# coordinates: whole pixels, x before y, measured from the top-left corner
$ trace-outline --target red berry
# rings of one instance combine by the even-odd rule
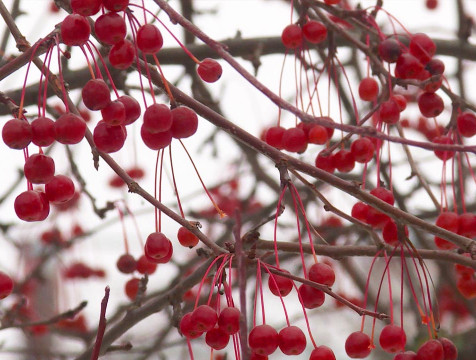
[[[241,314],[238,308],[232,307],[225,307],[220,313],[218,320],[218,325],[226,334],[232,335],[238,332],[240,327],[240,316]]]
[[[37,191],[33,190],[29,190],[24,192],[17,196],[14,203],[14,207],[16,215],[22,220],[30,222],[35,221],[40,221],[44,220],[48,216],[50,208],[49,203],[44,193]]]
[[[253,352],[259,355],[266,356],[272,354],[276,350],[278,346],[279,338],[278,334],[274,328],[268,325],[264,324],[253,327],[251,331],[248,338],[248,342],[250,347]]]
[[[418,78],[420,74],[424,69],[424,67],[420,61],[414,56],[408,53],[404,53],[398,57],[395,69],[395,75],[403,79],[414,79]]]
[[[171,125],[172,136],[177,139],[186,138],[194,135],[197,130],[198,126],[198,118],[196,113],[191,109],[185,106],[178,106],[172,110],[172,127]]]
[[[442,113],[444,109],[444,103],[440,96],[435,93],[425,92],[420,95],[418,99],[418,103],[419,109],[422,115],[426,117],[435,117]]]
[[[463,112],[457,116],[457,128],[462,137],[471,137],[475,135],[476,135],[476,117],[473,113],[469,112]]]
[[[306,345],[306,338],[303,332],[299,327],[293,326],[289,326],[282,329],[279,333],[278,344],[281,351],[286,355],[298,355],[302,353],[305,349]]]
[[[75,189],[74,184],[70,178],[66,176],[62,175],[55,175],[45,186],[45,194],[47,198],[50,202],[54,204],[63,203],[72,199],[75,193]]]
[[[370,194],[391,205],[393,205],[395,200],[394,199],[393,193],[389,190],[383,187],[377,187],[370,191]]]
[[[441,60],[433,58],[426,64],[425,69],[432,75],[441,75],[444,73],[445,67],[444,63]]]
[[[213,328],[206,333],[205,340],[207,344],[211,347],[216,350],[220,350],[226,347],[229,341],[229,335],[226,333],[220,328]]]
[[[310,130],[308,134],[308,142],[314,144],[325,144],[329,139],[328,131],[325,127],[318,125],[313,125]]]
[[[354,169],[355,165],[355,161],[351,151],[350,151],[346,149],[342,149],[333,155],[334,161],[335,166],[338,171],[346,173],[351,171]]]
[[[71,0],[71,7],[74,13],[81,14],[79,15],[86,16],[91,16],[97,14],[102,4],[102,0]]]
[[[396,95],[392,95],[391,99],[396,102],[399,108],[400,112],[401,112],[406,109],[407,104],[407,100],[406,99],[403,95],[395,94]]]
[[[86,130],[86,124],[84,120],[80,117],[71,113],[67,113],[62,115],[56,120],[54,125],[56,140],[61,143],[70,145],[79,143],[84,137]]]
[[[125,9],[129,4],[129,0],[102,0],[104,6],[107,10],[117,12],[125,10]]]
[[[154,54],[158,52],[162,47],[163,43],[163,39],[160,31],[155,25],[151,24],[147,24],[140,26],[137,32],[136,41],[137,46],[143,53],[148,54]]]
[[[370,207],[366,204],[362,202],[358,202],[353,205],[351,212],[352,217],[365,223],[366,223]]]
[[[393,360],[417,360],[417,356],[415,352],[411,351],[405,351],[407,352],[403,352],[396,355],[395,356]]]
[[[433,10],[436,8],[437,8],[438,4],[438,0],[426,0],[425,4],[428,9]]]
[[[313,20],[311,20],[303,25],[302,30],[305,39],[311,43],[316,44],[323,42],[327,36],[327,29],[325,25],[320,22]]]
[[[388,124],[394,124],[398,122],[400,118],[400,109],[397,103],[392,99],[382,102],[379,111],[379,116],[380,120]]]
[[[71,14],[66,17],[61,24],[61,35],[63,43],[69,46],[77,46],[85,44],[89,38],[91,29],[88,20],[84,16],[77,14]]]
[[[166,147],[171,144],[172,138],[172,131],[168,131],[157,133],[151,133],[144,128],[144,126],[141,126],[141,137],[143,141],[146,146],[153,150],[158,150]]]
[[[446,338],[440,338],[437,340],[439,340],[443,347],[444,355],[444,360],[457,360],[458,355],[458,351],[456,347],[452,341]]]
[[[401,327],[394,325],[386,325],[382,330],[380,335],[379,340],[380,345],[384,351],[391,353],[395,353],[404,350],[406,343],[406,335],[404,331]]]
[[[197,68],[197,72],[201,79],[206,82],[211,83],[215,82],[221,77],[222,73],[222,68],[220,64],[215,60],[210,58],[206,58],[200,62]]]
[[[30,183],[37,184],[47,184],[51,179],[52,181],[55,171],[55,165],[54,160],[50,157],[46,155],[42,154],[36,154],[29,156],[24,165],[24,170],[25,176]]]
[[[157,264],[151,261],[149,261],[145,255],[141,255],[137,261],[136,266],[137,271],[142,274],[152,274],[156,271],[157,265]]]
[[[133,279],[128,280],[125,285],[125,293],[128,298],[132,301],[134,301],[137,295],[139,288],[140,283],[140,279],[136,278],[131,278]]]
[[[317,283],[329,286],[333,285],[335,281],[335,275],[334,271],[331,266],[324,263],[315,263],[310,267],[309,272],[309,280],[313,281]]]
[[[0,271],[0,299],[4,299],[5,298],[11,294],[13,290],[14,284],[11,278],[6,274]]]
[[[172,125],[172,113],[168,106],[164,104],[156,104],[151,105],[145,110],[143,120],[143,126],[148,132],[153,133],[157,133],[166,131],[170,129]]]
[[[377,99],[379,88],[378,82],[373,78],[368,77],[363,79],[362,79],[359,85],[359,90],[358,88],[360,98],[365,101],[373,101]]]
[[[440,214],[435,221],[435,225],[452,232],[457,233],[459,229],[459,216],[453,212],[446,211],[441,213]],[[435,236],[435,243],[437,247],[443,250],[449,250],[457,248],[456,245],[437,236]]]
[[[208,305],[199,306],[192,312],[191,319],[192,324],[194,324],[194,330],[201,332],[205,332],[213,329],[217,322],[218,318],[216,311],[212,307]]]
[[[282,42],[285,47],[289,49],[294,49],[302,45],[303,38],[303,34],[300,26],[295,24],[290,24],[283,29],[281,37]]]
[[[102,42],[109,45],[113,45],[125,39],[127,32],[126,23],[122,16],[114,12],[110,12],[102,15],[97,18],[94,25],[97,38]]]
[[[417,33],[412,36],[410,41],[409,48],[410,53],[418,59],[423,64],[427,64],[436,52],[436,46],[432,40],[424,33]]]
[[[274,147],[278,149],[283,149],[283,145],[282,141],[284,133],[286,130],[285,128],[278,126],[274,126],[276,127],[270,127],[266,132],[265,136],[265,140],[267,144]]]
[[[124,125],[126,115],[125,108],[124,104],[119,100],[115,100],[110,102],[105,108],[101,109],[101,114],[104,122],[108,124],[113,126],[120,125]]]
[[[133,273],[136,269],[136,261],[132,255],[128,254],[124,254],[119,257],[119,258],[116,263],[116,265],[118,269],[121,273],[128,274]]]
[[[11,119],[4,124],[2,131],[2,138],[5,144],[9,147],[13,149],[21,149],[25,148],[29,145],[32,140],[32,129],[30,124],[26,121],[18,119]]]
[[[334,157],[331,155],[333,154],[325,155],[321,151],[317,156],[315,160],[315,166],[320,169],[328,172],[332,174],[335,170],[335,166]]]
[[[306,149],[307,145],[307,137],[305,133],[302,129],[298,128],[292,128],[285,130],[282,141],[284,149],[291,152],[302,152]]]
[[[392,220],[388,220],[390,221],[387,221],[383,228],[382,232],[382,236],[385,242],[390,245],[392,246],[396,246],[399,244],[398,229],[396,223]],[[408,229],[405,225],[404,230],[406,235],[408,238]]]
[[[338,4],[341,0],[324,0],[324,2],[328,5],[334,5]]]
[[[130,41],[126,40],[121,40],[121,41],[113,45],[109,52],[108,59],[112,66],[118,69],[127,69],[133,63],[135,54],[135,50],[134,46]]]
[[[349,335],[345,343],[345,350],[347,354],[350,358],[365,358],[370,354],[371,350],[371,342],[369,336],[359,331],[358,331]]]
[[[55,140],[55,136],[54,121],[46,117],[40,117],[32,121],[31,126],[32,142],[36,145],[42,147],[48,146],[52,144]]]
[[[445,161],[450,159],[454,156],[454,152],[453,151],[445,150],[434,150],[435,155],[441,160]],[[447,135],[441,135],[443,136],[438,136],[434,138],[433,138],[432,142],[438,144],[453,145],[454,143],[452,139]]]
[[[201,336],[203,332],[195,330],[194,324],[193,324],[191,319],[192,315],[192,313],[186,313],[182,318],[180,322],[180,330],[183,335],[189,339],[192,339],[197,338]]]
[[[457,233],[463,236],[467,237],[472,238],[476,236],[476,215],[471,213],[465,213],[458,216],[458,229]]]
[[[302,284],[298,289],[300,297],[300,300],[304,307],[308,309],[313,309],[322,306],[325,300],[325,293],[320,290],[305,284]]]
[[[123,103],[125,108],[125,116],[124,125],[128,125],[133,123],[134,122],[140,117],[141,111],[140,105],[137,100],[136,101],[133,97],[126,95],[120,96],[117,100]]]
[[[98,150],[107,153],[112,153],[120,150],[123,146],[127,137],[127,133],[125,127],[121,125],[114,126],[109,124],[102,120],[98,122],[93,132],[93,139],[96,146]]]
[[[100,110],[106,107],[111,102],[110,95],[110,91],[108,86],[103,79],[90,79],[86,84],[82,90],[82,98],[83,102],[88,109],[93,110]]]
[[[370,161],[373,157],[375,149],[373,142],[369,139],[364,137],[357,139],[352,142],[350,150],[355,161],[361,163],[366,163]]]
[[[442,344],[437,340],[432,340],[427,341],[421,346],[417,352],[417,359],[420,360],[444,360],[444,352]]]
[[[150,257],[156,260],[166,257],[172,248],[172,244],[170,240],[162,233],[158,232],[155,232],[150,234],[147,238],[145,245],[145,253]]]
[[[184,227],[180,227],[178,231],[177,237],[179,241],[182,246],[192,248],[198,244],[199,240],[197,236]]]
[[[381,58],[385,61],[389,63],[396,63],[402,52],[402,50],[400,44],[394,39],[389,38],[384,40],[379,44],[378,48],[378,52]]]
[[[335,356],[333,352],[329,347],[323,345],[316,347],[312,352],[309,359],[310,360],[336,360]]]
[[[271,292],[276,296],[282,296],[282,297],[286,296],[290,293],[293,288],[293,281],[290,279],[283,276],[278,275],[274,274],[270,274],[270,276],[268,280],[268,286]]]

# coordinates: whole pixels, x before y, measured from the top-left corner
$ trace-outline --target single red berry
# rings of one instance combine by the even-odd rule
[[[136,38],[136,42],[137,46],[143,53],[148,54],[154,54],[158,52],[162,48],[163,44],[163,39],[160,31],[155,25],[151,24],[145,24],[138,28]]]
[[[411,351],[405,351],[407,352],[403,352],[396,355],[395,356],[393,360],[418,360],[417,355],[415,352]]]
[[[335,166],[338,171],[346,173],[352,171],[355,166],[355,160],[353,156],[352,152],[346,149],[342,149],[333,155],[333,159]]]
[[[422,33],[417,33],[412,36],[410,41],[409,48],[410,53],[418,59],[423,64],[427,64],[432,58],[436,51],[436,45],[426,34]]]
[[[215,60],[210,58],[206,58],[200,62],[197,68],[197,72],[201,79],[206,82],[211,83],[215,82],[221,77],[222,73],[222,68],[220,64]]]
[[[393,205],[395,200],[392,192],[384,187],[377,187],[370,191],[370,194],[391,205]]]
[[[182,246],[192,248],[198,244],[199,240],[197,236],[184,227],[180,227],[178,231],[177,237],[179,241]]]
[[[12,293],[14,285],[13,281],[8,275],[3,272],[0,271],[0,299],[4,299]]]
[[[158,150],[166,147],[171,144],[172,138],[172,131],[168,131],[157,133],[151,133],[142,126],[141,127],[141,137],[143,141],[146,146],[153,150]]]
[[[418,103],[419,109],[422,115],[426,117],[435,117],[442,113],[444,109],[444,103],[440,96],[435,93],[425,92],[420,95],[418,99]]]
[[[332,350],[328,347],[324,345],[323,345],[316,347],[312,352],[309,359],[310,360],[336,360],[335,356]]]
[[[307,341],[305,336],[303,332],[299,327],[295,326],[289,326],[284,328],[279,332],[278,337],[279,335],[278,343],[280,350],[286,355],[299,355],[305,350]]]
[[[427,341],[421,346],[417,352],[417,360],[444,360],[444,350],[442,345],[440,341],[432,339]]]
[[[434,150],[435,155],[441,160],[445,161],[451,159],[454,155],[454,151],[444,150]],[[441,135],[443,136],[438,136],[434,138],[433,138],[432,142],[438,144],[451,145],[455,144],[454,143],[450,136],[446,135]]]
[[[360,331],[358,331],[349,335],[345,343],[345,350],[347,354],[350,358],[365,358],[370,354],[371,350],[371,342],[369,336]]]
[[[435,225],[452,232],[457,233],[459,229],[459,217],[455,212],[444,211],[438,216],[435,222]],[[436,245],[439,249],[445,250],[449,250],[457,248],[457,245],[454,244],[437,236],[436,235],[434,240]]]
[[[229,339],[229,335],[226,333],[220,328],[213,328],[206,333],[205,340],[207,344],[208,345],[212,348],[216,350],[220,350],[224,348],[228,345]]]
[[[324,2],[328,5],[334,5],[338,4],[341,0],[324,0]]]
[[[248,342],[250,347],[253,352],[259,355],[266,356],[271,354],[277,349],[279,341],[279,336],[275,329],[269,325],[263,324],[254,327],[251,331],[248,338]]]
[[[272,274],[270,274],[270,276],[268,280],[268,286],[271,292],[276,296],[282,296],[282,297],[286,296],[290,293],[293,288],[293,281],[290,279],[283,276]]]
[[[125,116],[124,125],[129,125],[136,121],[140,116],[141,112],[141,110],[140,105],[138,101],[132,97],[127,95],[120,96],[117,100],[123,103],[125,108]]]
[[[395,75],[403,79],[415,79],[419,77],[421,72],[424,70],[424,66],[416,57],[411,54],[407,53],[402,53],[398,58],[395,69]]]
[[[308,309],[313,309],[322,306],[325,300],[325,293],[320,290],[305,284],[303,284],[298,288],[299,296],[300,300],[304,307]]]
[[[4,124],[2,131],[2,138],[5,144],[9,147],[13,149],[24,149],[29,145],[32,140],[32,129],[30,124],[26,121],[18,119],[11,119]]]
[[[331,266],[327,264],[323,263],[315,263],[310,267],[309,272],[309,280],[313,281],[317,283],[329,286],[333,285],[335,281],[335,273]]]
[[[476,215],[471,213],[465,213],[458,216],[458,229],[457,233],[463,236],[467,237],[472,238],[476,236]]]
[[[147,238],[145,245],[145,253],[150,257],[156,260],[166,257],[172,247],[171,241],[162,233],[158,232],[155,232],[150,234]]]
[[[321,145],[326,143],[329,139],[328,132],[326,128],[322,126],[318,125],[313,125],[310,130],[308,134],[308,142],[314,144],[319,144]]]
[[[457,116],[457,128],[462,137],[471,137],[475,135],[476,135],[476,117],[473,113],[469,112],[463,112]]]
[[[80,117],[71,113],[67,113],[62,115],[56,120],[54,126],[56,139],[59,143],[70,145],[79,143],[84,137],[86,130],[86,124],[84,120]]]
[[[356,219],[366,223],[370,207],[366,204],[362,202],[358,202],[353,205],[351,212],[351,216]]]
[[[300,153],[304,151],[307,147],[307,137],[305,133],[302,129],[295,127],[297,128],[292,128],[285,130],[282,141],[284,149],[290,152],[296,152]]]
[[[395,39],[389,38],[387,38],[380,43],[378,47],[378,52],[381,58],[385,61],[389,63],[396,63],[402,52],[402,50],[401,46]]]
[[[114,126],[109,124],[102,120],[98,122],[93,132],[93,139],[96,146],[98,150],[107,153],[112,153],[120,150],[124,145],[127,136],[127,132],[124,126],[120,125]]]
[[[334,172],[336,167],[335,164],[334,158],[332,154],[324,155],[323,153],[323,149],[317,156],[315,160],[315,166],[320,169],[326,171],[330,173]]]
[[[378,82],[373,78],[369,77],[362,79],[359,85],[358,92],[359,90],[359,96],[362,100],[367,101],[373,101],[377,99],[379,88]]]
[[[38,117],[31,123],[31,127],[32,141],[35,145],[42,147],[48,146],[52,144],[55,140],[55,136],[54,121],[46,117]]]
[[[445,67],[444,62],[438,59],[433,58],[426,64],[425,69],[432,75],[441,75],[444,73]]]
[[[151,105],[145,110],[143,120],[143,126],[148,132],[153,133],[157,133],[167,131],[171,128],[172,124],[172,112],[168,106],[164,104],[158,104],[156,103]]]
[[[140,279],[136,278],[131,278],[133,279],[128,280],[125,285],[125,293],[128,298],[132,301],[134,301],[137,295],[139,288],[140,283]]]
[[[398,122],[400,118],[400,109],[398,105],[393,99],[390,99],[386,101],[381,103],[379,111],[379,116],[380,120],[388,124],[394,124]]]
[[[113,45],[109,53],[108,57],[110,64],[114,67],[118,69],[126,69],[131,66],[134,60],[135,54],[135,49],[133,44],[128,40],[121,40],[121,41]]]
[[[82,98],[83,102],[87,108],[94,111],[103,109],[111,102],[110,95],[110,91],[108,86],[103,79],[90,79],[82,89]]]
[[[24,192],[17,196],[14,202],[14,207],[16,215],[22,220],[30,222],[35,221],[40,221],[44,220],[48,216],[50,208],[48,200],[43,192],[33,190],[29,190]]]
[[[114,12],[110,12],[100,16],[96,19],[94,27],[97,38],[102,42],[109,45],[113,45],[120,42],[125,39],[127,32],[126,23],[122,16]]]
[[[283,145],[282,141],[284,133],[286,129],[280,126],[275,126],[268,129],[267,130],[265,136],[265,140],[267,144],[274,147],[278,149],[283,149]]]
[[[240,327],[240,316],[241,314],[238,308],[232,307],[227,307],[221,310],[220,314],[218,318],[218,326],[227,334],[232,335],[238,332]]]
[[[54,204],[63,203],[72,199],[75,193],[75,189],[73,181],[69,177],[62,175],[55,175],[45,186],[45,194],[47,198],[50,202]]]
[[[100,8],[102,4],[102,0],[71,0],[70,4],[73,11],[75,13],[79,14],[83,16],[90,16],[94,15],[99,12]]]
[[[69,46],[78,46],[82,45],[88,41],[90,34],[91,29],[88,20],[84,16],[77,14],[71,14],[66,17],[61,24],[60,30],[63,43]]]
[[[45,184],[49,182],[53,177],[55,172],[55,164],[53,159],[49,156],[42,154],[33,154],[26,159],[24,166],[24,170],[25,176],[30,183],[37,184]]]
[[[189,339],[192,339],[197,338],[201,336],[203,332],[195,330],[195,327],[191,319],[192,315],[192,313],[186,313],[182,318],[180,322],[180,330],[183,335]]]
[[[383,228],[382,233],[383,240],[388,244],[392,246],[396,246],[400,243],[398,233],[398,229],[396,223],[392,220],[388,220],[390,221],[387,221]],[[405,234],[408,238],[409,231],[408,233],[408,229],[406,226],[404,228]]]
[[[373,143],[370,139],[364,137],[355,140],[352,142],[350,150],[355,161],[361,163],[367,163],[373,158],[375,147]]]
[[[386,325],[382,330],[379,339],[379,343],[383,350],[390,353],[394,353],[399,352],[404,350],[406,343],[406,335],[402,327],[394,325]]]
[[[216,311],[212,307],[208,305],[201,305],[196,308],[192,313],[191,318],[192,324],[194,324],[194,330],[201,332],[205,332],[213,329],[217,322],[218,318]]]
[[[110,125],[114,126],[119,125],[123,125],[125,121],[126,116],[125,107],[122,102],[118,100],[114,100],[109,103],[105,108],[101,109],[101,114],[104,122]]]
[[[283,29],[281,37],[282,42],[285,47],[289,49],[294,49],[302,45],[303,39],[303,34],[300,26],[296,24],[290,24]]]
[[[177,139],[186,138],[194,135],[197,130],[198,126],[198,118],[196,113],[191,109],[185,106],[178,106],[172,110],[172,127],[171,125],[172,136]]]
[[[315,44],[321,43],[326,39],[327,35],[327,29],[325,25],[320,22],[313,20],[311,20],[303,25],[302,30],[305,39],[309,42]]]
[[[107,10],[115,12],[123,11],[129,4],[129,0],[102,0],[104,6]]]
[[[406,109],[407,104],[407,100],[406,99],[403,95],[397,94],[393,95],[392,95],[391,99],[396,102],[399,108],[400,112],[401,112]]]
[[[118,269],[121,273],[128,274],[133,273],[136,269],[136,261],[132,255],[128,254],[124,254],[119,257],[119,258],[116,263],[116,265]]]
[[[426,0],[425,4],[426,6],[429,10],[433,10],[437,8],[438,4],[438,0]]]
[[[157,264],[151,261],[149,261],[145,255],[141,255],[137,261],[136,265],[136,269],[139,273],[144,274],[148,274],[148,275],[152,274],[156,271],[157,265]]]

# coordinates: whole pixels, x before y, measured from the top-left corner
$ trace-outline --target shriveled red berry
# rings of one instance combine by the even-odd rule
[[[78,46],[82,45],[88,41],[90,34],[91,29],[88,20],[84,16],[77,14],[71,14],[66,17],[61,24],[60,30],[63,43],[69,46]]]
[[[131,301],[135,301],[138,292],[140,283],[140,279],[136,278],[132,278],[126,282],[124,290],[126,295]]]
[[[83,102],[87,108],[94,111],[103,109],[111,102],[110,95],[110,91],[108,86],[103,79],[90,79],[82,89],[82,98]]]
[[[118,69],[126,69],[131,66],[134,60],[135,54],[135,50],[134,46],[130,41],[126,39],[127,40],[122,40],[112,46],[109,53],[108,58],[112,66]]]
[[[394,39],[390,38],[384,40],[379,44],[378,48],[378,52],[381,58],[385,61],[389,63],[395,63],[401,54],[402,53],[402,49],[400,44]]]
[[[323,42],[327,36],[327,29],[325,25],[320,22],[314,20],[310,20],[303,25],[302,30],[305,39],[311,43],[316,44]]]
[[[169,130],[172,125],[172,112],[168,106],[164,104],[158,104],[156,103],[151,105],[145,110],[143,120],[143,126],[148,132],[153,133],[163,132]]]
[[[102,0],[71,0],[71,7],[74,13],[81,14],[79,15],[86,16],[91,16],[96,14],[99,10],[102,3]]]
[[[112,153],[120,150],[124,145],[127,135],[125,127],[121,125],[111,125],[102,120],[98,122],[93,132],[93,139],[96,146],[98,150],[108,153]]]
[[[222,68],[220,64],[215,60],[210,58],[206,58],[200,62],[197,68],[197,72],[201,79],[206,82],[211,83],[215,82],[221,77],[222,73]]]
[[[178,231],[177,237],[179,241],[182,246],[191,248],[195,246],[199,243],[199,241],[198,237],[186,228],[184,227],[180,227]]]
[[[278,337],[279,335],[278,343],[280,350],[286,355],[298,355],[302,353],[305,349],[307,341],[305,336],[303,332],[299,327],[295,326],[289,326],[284,328],[279,332]]]
[[[358,331],[349,335],[345,343],[345,350],[347,354],[350,358],[365,358],[370,354],[371,350],[371,342],[369,336],[362,332]]]
[[[435,93],[425,92],[420,95],[418,99],[418,103],[419,109],[422,115],[426,117],[435,117],[442,113],[444,109],[444,103],[440,96]]]
[[[75,193],[75,189],[73,181],[68,177],[64,175],[55,175],[45,186],[45,194],[47,198],[50,202],[54,204],[63,203],[72,199]]]
[[[282,296],[282,297],[286,296],[290,293],[293,288],[293,281],[290,279],[283,276],[278,275],[274,274],[270,275],[270,276],[268,280],[268,286],[271,292],[276,296]]]
[[[194,325],[194,329],[197,331],[204,332],[208,331],[214,328],[218,320],[218,316],[215,310],[211,306],[207,305],[199,305],[192,313],[191,320]]]
[[[369,77],[362,79],[359,85],[358,92],[359,90],[359,96],[362,100],[367,101],[373,101],[377,99],[379,88],[378,82],[373,78]]]
[[[313,281],[317,283],[329,286],[333,285],[335,281],[335,273],[331,266],[327,264],[323,263],[315,263],[310,267],[309,272],[309,280]]]
[[[218,326],[226,333],[230,335],[237,333],[240,327],[240,310],[234,307],[227,307],[221,310],[220,314],[218,318]]]
[[[186,138],[194,135],[197,130],[198,126],[198,118],[196,113],[191,109],[185,106],[178,106],[172,110],[172,127],[171,125],[172,136],[177,139]]]
[[[336,360],[335,356],[332,350],[328,347],[324,345],[323,345],[316,347],[311,353],[309,360]]]
[[[44,220],[48,216],[50,208],[48,200],[43,192],[33,190],[29,190],[22,193],[17,196],[14,202],[14,207],[16,215],[22,220],[30,222],[35,221],[40,221]]]
[[[52,144],[55,140],[55,136],[54,121],[46,117],[37,117],[31,124],[32,142],[36,145],[42,147],[48,146]]]
[[[2,138],[5,144],[9,147],[13,149],[23,149],[29,145],[32,140],[32,129],[30,124],[26,121],[18,119],[11,119],[5,123],[2,129]]]
[[[206,333],[205,340],[207,344],[208,345],[212,348],[216,350],[220,350],[226,347],[229,341],[229,335],[226,333],[220,328],[213,328]]]
[[[269,325],[263,324],[254,327],[251,331],[248,338],[248,342],[250,347],[253,352],[259,355],[266,356],[271,354],[277,349],[279,341],[279,336],[275,329]]]
[[[444,352],[442,344],[437,340],[432,339],[427,341],[422,345],[420,347],[418,351],[417,352],[417,359],[420,360],[444,360]]]
[[[113,45],[125,39],[127,32],[126,23],[122,16],[114,12],[109,12],[98,17],[95,22],[95,31],[96,35],[100,41],[104,43],[109,45]]]
[[[4,299],[12,293],[14,285],[13,281],[10,276],[9,276],[3,272],[0,271],[0,299]]]
[[[123,11],[129,4],[129,0],[102,0],[104,6],[107,10],[115,12]]]
[[[118,269],[121,273],[128,274],[133,273],[136,269],[136,261],[132,255],[128,254],[124,254],[119,257],[119,258],[116,263],[116,265]]]
[[[303,35],[302,30],[300,26],[296,24],[290,24],[283,29],[281,37],[282,42],[285,47],[289,49],[294,49],[302,45],[303,39]]]
[[[382,330],[379,339],[379,343],[383,350],[390,353],[394,353],[399,352],[404,350],[406,343],[406,335],[402,327],[394,325],[386,325]]]
[[[138,28],[136,38],[136,42],[137,46],[143,53],[148,54],[154,54],[158,52],[162,47],[163,43],[163,39],[160,31],[155,25],[151,24],[145,24]]]
[[[313,309],[322,306],[325,300],[325,293],[320,290],[305,284],[302,284],[298,289],[300,300],[304,307],[308,309]]]

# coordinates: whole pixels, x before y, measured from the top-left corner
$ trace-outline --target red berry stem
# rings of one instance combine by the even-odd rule
[[[92,79],[96,79],[96,77],[93,69],[90,62],[89,57],[88,57],[83,45],[81,45],[80,48],[83,53],[84,57],[85,57],[90,74]],[[96,66],[96,70],[97,70],[97,66],[95,60],[94,62]],[[94,59],[94,57],[92,54],[92,58]],[[98,73],[99,75],[99,72]]]
[[[170,145],[169,148],[169,154],[172,177],[172,179],[175,195],[176,193],[177,202],[180,212],[181,216],[185,219],[185,217],[180,198],[176,182],[176,178],[175,177],[173,164],[172,149],[172,145]]]
[[[57,59],[58,63],[59,75],[61,85],[61,89],[63,100],[63,102],[65,106],[65,112],[68,113],[70,112],[69,107],[69,102],[66,100],[68,97],[65,87],[65,83],[64,81],[62,68],[60,52],[60,45],[59,36],[60,35],[56,34],[55,39],[57,51]]]
[[[154,198],[157,199],[157,189],[158,191],[158,201],[161,202],[161,193],[162,179],[163,159],[164,153],[164,149],[160,149],[157,153],[155,168],[154,187]],[[161,210],[155,207],[154,212],[155,210],[155,228],[156,232],[161,232]],[[160,175],[158,178],[159,168],[159,158],[160,160]]]
[[[170,89],[168,82],[165,77],[162,69],[156,55],[154,54],[153,53],[153,58],[159,70],[160,75],[171,104],[172,108],[176,107],[176,103],[173,95]]]
[[[218,260],[219,260],[223,257],[227,258],[228,254],[221,254],[214,259],[208,267],[203,276],[198,289],[194,305],[194,310],[197,308],[200,297],[201,291],[204,284],[207,278],[207,276],[210,271]]]
[[[120,221],[121,223],[123,235],[123,239],[125,251],[125,254],[129,254],[129,249],[128,242],[127,233],[125,225],[124,216],[123,212],[115,203],[115,206],[118,212]]]
[[[291,189],[291,194],[293,202],[295,215],[296,215],[296,220],[298,236],[298,240],[300,252],[301,261],[302,265],[302,269],[305,280],[306,278],[307,280],[308,276],[305,263],[304,254],[302,246],[302,241],[301,234],[299,217],[299,213],[295,195]]]
[[[378,250],[380,251],[376,252],[372,260],[367,277],[364,294],[364,300],[363,304],[365,309],[367,307],[368,295],[369,288],[370,282],[370,278],[376,261],[380,254],[383,250]],[[362,318],[361,327],[360,331],[363,332],[364,330],[365,319],[365,315],[363,315]]]
[[[274,247],[276,266],[280,267],[277,243],[277,236],[278,218],[281,212],[281,204],[286,191],[287,185],[288,184],[285,184],[281,192],[279,197],[275,216],[274,225],[274,234],[273,232]]]
[[[47,90],[49,69],[51,63],[53,46],[50,46],[47,50],[45,55],[45,59],[42,68],[39,81],[38,100],[38,117],[42,116],[45,117],[46,110]],[[41,90],[43,85],[43,91]],[[43,82],[43,77],[44,79],[44,85]]]
[[[106,73],[108,79],[115,94],[118,99],[120,96],[114,82],[109,70],[101,54],[93,42],[89,41],[86,44],[86,45],[93,56],[93,52],[90,47],[94,47],[93,48],[97,54],[99,59],[101,62]],[[101,79],[102,78],[101,71],[100,73],[99,68],[97,68],[97,70],[100,75]],[[96,68],[97,66],[96,61],[94,60],[96,65]],[[93,58],[94,59],[94,55]]]

